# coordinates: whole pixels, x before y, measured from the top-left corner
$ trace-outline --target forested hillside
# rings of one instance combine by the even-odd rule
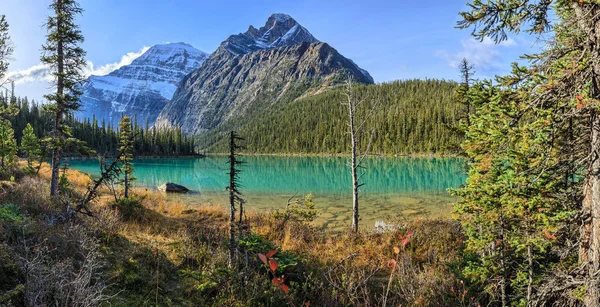
[[[459,136],[448,127],[457,125],[461,105],[452,100],[457,83],[441,80],[430,79],[399,81],[374,85],[355,85],[354,90],[361,99],[365,99],[358,114],[359,123],[373,110],[365,125],[368,132],[363,135],[361,142],[366,147],[371,140],[371,154],[435,153],[444,151],[447,145],[460,143]],[[349,146],[347,109],[341,103],[347,98],[342,88],[307,97],[279,106],[274,110],[255,118],[245,120],[240,129],[240,135],[245,138],[246,151],[250,153],[343,153],[348,151]],[[210,152],[225,152],[226,143],[222,136],[227,131],[223,130],[202,134],[198,139],[198,145]]]
[[[195,146],[192,138],[185,136],[180,129],[159,129],[144,127],[134,124],[133,129],[135,137],[135,156],[160,156],[183,155],[192,155],[195,151]],[[29,101],[27,97],[23,98],[13,96],[8,94],[0,99],[0,104],[7,106],[11,105],[19,110],[17,115],[10,118],[17,144],[21,144],[22,132],[28,123],[32,125],[35,135],[42,139],[50,135],[52,128],[52,113],[47,111],[40,105],[34,101]],[[66,119],[66,124],[71,127],[73,137],[84,142],[92,149],[101,154],[113,155],[117,153],[119,132],[104,122],[100,123],[95,118],[79,121],[71,116]],[[65,150],[67,154],[78,155],[74,151]]]

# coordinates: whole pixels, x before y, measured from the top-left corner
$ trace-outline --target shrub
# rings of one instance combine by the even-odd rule
[[[0,205],[0,222],[5,223],[13,223],[18,222],[23,219],[23,217],[20,212],[18,206],[13,204],[6,204],[4,205]]]
[[[115,203],[114,207],[118,209],[120,213],[123,220],[128,221],[140,221],[144,219],[145,209],[139,200],[134,196],[127,198],[121,198]]]
[[[275,211],[273,216],[277,219],[281,219],[283,220],[282,224],[289,220],[301,222],[312,222],[320,213],[316,208],[313,199],[313,195],[314,194],[310,193],[304,197],[304,200],[296,199],[296,202],[288,203],[285,209]]]

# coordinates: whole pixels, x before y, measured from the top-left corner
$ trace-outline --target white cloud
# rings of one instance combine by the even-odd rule
[[[456,68],[461,60],[465,58],[478,69],[483,70],[489,70],[502,67],[504,63],[501,63],[502,55],[501,48],[509,48],[518,46],[517,42],[510,38],[497,44],[492,40],[487,37],[482,41],[479,41],[472,38],[460,41],[462,49],[457,53],[451,53],[446,50],[437,51],[437,55],[446,59],[449,65]]]
[[[49,66],[45,64],[39,64],[23,70],[10,72],[7,74],[7,78],[15,82],[15,84],[21,84],[40,81],[49,82],[53,80],[53,76],[51,74],[51,70]],[[118,69],[123,66],[131,64],[133,61],[147,51],[150,47],[145,46],[137,52],[130,52],[123,56],[119,62],[112,63],[101,66],[97,68],[94,68],[94,64],[89,60],[83,70],[85,77],[92,75],[106,75]]]
[[[15,82],[15,84],[20,84],[39,81],[45,81],[47,82],[52,81],[52,77],[50,73],[50,68],[45,64],[39,64],[23,70],[18,71],[8,72],[7,79],[11,80]]]
[[[98,75],[100,76],[109,74],[109,73],[118,69],[123,66],[131,64],[135,59],[139,57],[151,47],[144,46],[143,48],[136,52],[130,52],[123,56],[119,62],[107,64],[96,69],[94,69],[93,63],[89,60],[88,65],[89,71],[86,71],[86,76],[93,75]]]

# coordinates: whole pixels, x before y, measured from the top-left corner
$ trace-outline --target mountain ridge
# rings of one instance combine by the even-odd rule
[[[328,44],[319,41],[288,14],[273,14],[267,20],[264,26],[258,29],[250,26],[246,32],[229,36],[201,66],[183,79],[170,102],[163,109],[157,119],[156,124],[158,128],[181,127],[186,133],[197,134],[210,130],[249,113],[258,115],[260,110],[265,112],[286,97],[286,101],[332,86],[345,76],[350,76],[361,83],[370,84],[374,81],[369,74]]]

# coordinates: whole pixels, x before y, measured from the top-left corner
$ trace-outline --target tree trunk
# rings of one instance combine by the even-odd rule
[[[233,268],[234,264],[235,250],[235,190],[235,136],[233,130],[230,135],[230,154],[229,158],[230,162],[230,173],[229,196],[230,205],[229,236],[229,267]]]
[[[528,271],[528,275],[527,296],[527,304],[530,304],[532,300],[533,290],[533,277],[534,271],[533,264],[534,266],[532,251],[532,247],[530,242],[529,241],[530,239],[529,230],[527,236],[528,241],[527,244],[528,244],[527,249]]]
[[[501,306],[504,307],[508,306],[507,294],[506,292],[507,284],[507,280],[506,271],[507,273],[505,258],[505,222],[501,212],[500,219],[500,259],[500,263],[501,275],[499,284],[501,293]]]
[[[358,232],[359,213],[358,190],[359,186],[357,172],[357,143],[355,127],[355,103],[349,95],[348,99],[349,121],[351,141],[351,172],[352,178],[353,200],[352,204],[353,204],[352,228],[354,232]]]
[[[58,38],[57,47],[57,70],[58,74],[57,79],[57,98],[56,102],[57,106],[54,123],[54,141],[53,139],[54,144],[52,161],[51,190],[50,192],[51,196],[58,196],[59,180],[59,175],[61,160],[61,151],[59,138],[62,138],[61,131],[61,127],[63,111],[63,101],[64,87],[63,83],[64,63],[63,40]],[[63,31],[62,26],[62,0],[57,0],[57,6],[56,10],[57,20],[57,32],[61,35]]]
[[[127,198],[129,197],[129,178],[127,170],[124,175],[124,197]]]
[[[592,111],[591,126],[591,150],[592,150],[583,192],[582,210],[583,214],[586,218],[582,228],[582,234],[579,256],[580,263],[588,265],[588,274],[587,291],[584,300],[585,306],[600,306],[600,294],[597,283],[593,277],[600,268],[600,259],[599,255],[600,245],[600,163],[598,152],[600,148],[600,120],[596,111]]]
[[[582,214],[585,219],[582,224],[579,257],[580,263],[587,265],[587,272],[586,293],[584,297],[584,305],[589,307],[594,306],[600,306],[600,288],[598,284],[597,275],[600,268],[600,151],[600,118],[596,109],[593,105],[590,111],[590,154],[584,184],[582,206]],[[591,97],[597,101],[600,100],[600,14],[600,5],[592,3],[590,4],[572,3],[579,29],[587,36],[587,48],[589,48],[592,71]]]

